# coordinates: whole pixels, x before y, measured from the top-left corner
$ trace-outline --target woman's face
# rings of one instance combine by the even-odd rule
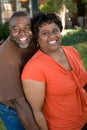
[[[48,54],[49,53],[53,53],[57,51],[58,51],[60,44],[62,40],[62,37],[61,36],[59,27],[54,23],[45,23],[40,27],[39,28],[38,39],[38,43],[40,47],[41,50]]]

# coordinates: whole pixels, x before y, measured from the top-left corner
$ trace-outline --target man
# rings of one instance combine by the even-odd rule
[[[7,129],[8,130],[38,130],[38,128],[35,121],[31,110],[30,107],[25,98],[22,90],[22,86],[20,78],[20,75],[22,71],[22,69],[28,59],[32,57],[32,56],[38,49],[31,41],[32,37],[31,26],[31,21],[29,16],[30,15],[25,12],[21,11],[17,11],[19,12],[15,12],[11,17],[9,21],[9,29],[10,35],[7,39],[0,47],[0,116],[4,123]],[[19,119],[18,117],[19,115]],[[21,123],[22,121],[22,125]]]

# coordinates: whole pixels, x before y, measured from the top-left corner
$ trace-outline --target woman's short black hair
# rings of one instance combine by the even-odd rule
[[[53,23],[55,23],[59,28],[61,33],[62,31],[62,27],[63,29],[62,24],[60,19],[55,13],[51,12],[46,13],[44,12],[39,12],[39,13],[35,15],[32,19],[31,25],[31,29],[33,33],[33,38],[35,43],[37,43],[37,40],[39,31],[39,27],[40,27],[45,23],[50,23],[48,24]]]

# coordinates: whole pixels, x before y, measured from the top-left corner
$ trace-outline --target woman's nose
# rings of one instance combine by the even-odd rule
[[[50,32],[49,35],[51,37],[55,37],[55,36],[54,32]]]

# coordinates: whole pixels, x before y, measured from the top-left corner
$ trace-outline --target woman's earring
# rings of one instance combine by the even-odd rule
[[[39,44],[37,42],[37,47],[39,47]]]

